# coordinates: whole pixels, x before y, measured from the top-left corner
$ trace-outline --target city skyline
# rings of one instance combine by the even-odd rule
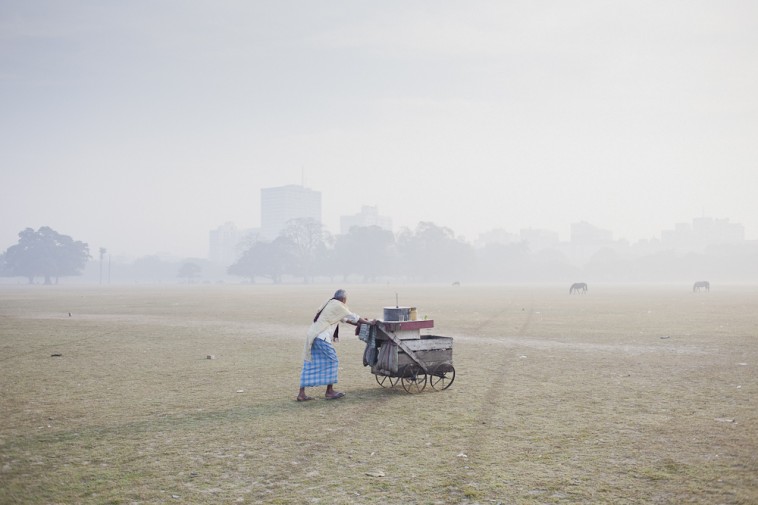
[[[138,256],[158,252],[201,257],[207,254],[207,232],[230,220],[245,228],[261,223],[259,188],[298,183],[323,193],[322,221],[332,234],[340,230],[340,216],[358,213],[363,205],[377,207],[398,229],[432,221],[471,241],[488,230],[552,229],[567,241],[572,223],[585,221],[633,243],[697,216],[727,217],[744,226],[746,239],[758,240],[758,143],[758,29],[758,3],[745,0],[717,3],[704,0],[615,4],[593,0],[581,3],[478,0],[464,4],[447,0],[369,3],[255,2],[103,3],[7,0],[0,6],[0,101],[0,248],[15,244],[22,229],[45,226],[118,255]]]
[[[689,249],[693,250],[714,244],[736,244],[745,240],[744,226],[729,219],[701,216],[692,218],[691,223],[674,223],[671,227],[659,230],[658,235],[636,241],[629,241],[623,237],[615,237],[613,230],[606,230],[586,221],[570,223],[570,233],[567,240],[561,240],[559,233],[554,230],[526,227],[522,227],[514,232],[499,227],[484,231],[474,238],[465,240],[475,246],[490,243],[508,244],[526,242],[532,250],[552,249],[567,244],[597,247],[623,244],[632,245],[657,242],[659,246]],[[236,224],[230,221],[209,232],[209,250],[208,259],[221,258],[228,262],[243,251],[247,239],[271,241],[275,236],[271,230],[281,231],[287,223],[281,216],[286,215],[293,219],[300,218],[313,219],[320,212],[321,192],[293,184],[271,188],[261,188],[261,195],[267,195],[262,201],[262,220],[258,227],[237,228]],[[325,228],[332,235],[348,233],[350,224],[364,226],[378,225],[396,234],[402,230],[393,228],[390,219],[382,216],[378,207],[363,205],[360,213],[340,216],[340,230],[337,234]],[[286,204],[304,193],[315,195],[308,198],[318,202],[318,209],[308,205],[297,205],[291,209],[282,209]],[[433,223],[441,227],[447,227],[442,223]],[[262,232],[265,227],[269,230],[268,234]],[[270,222],[264,222],[267,215]],[[274,210],[265,209],[267,205]]]

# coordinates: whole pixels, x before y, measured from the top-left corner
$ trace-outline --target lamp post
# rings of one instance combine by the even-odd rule
[[[100,285],[102,285],[103,277],[103,260],[105,253],[106,255],[107,249],[100,246],[99,250],[100,266],[100,276],[99,281]]]

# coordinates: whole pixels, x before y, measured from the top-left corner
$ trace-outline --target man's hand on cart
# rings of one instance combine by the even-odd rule
[[[346,321],[348,324],[352,324],[359,327],[363,324],[374,325],[378,322],[377,321],[376,319],[369,320],[369,319],[364,318],[360,317],[356,322]]]

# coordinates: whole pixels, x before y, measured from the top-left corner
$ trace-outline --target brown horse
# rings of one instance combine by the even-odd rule
[[[584,294],[587,292],[588,288],[586,283],[575,283],[570,286],[569,294],[573,294],[575,291],[578,295],[579,293]]]
[[[709,281],[698,281],[694,283],[693,288],[693,292],[698,292],[702,289],[708,292],[710,291],[710,285]]]

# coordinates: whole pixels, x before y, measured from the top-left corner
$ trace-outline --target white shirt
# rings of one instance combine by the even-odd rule
[[[334,323],[326,328],[325,330],[316,337],[333,344],[333,335],[336,328],[339,323]],[[342,319],[341,322],[348,322],[356,323],[360,318],[360,316],[354,313],[350,313]]]

